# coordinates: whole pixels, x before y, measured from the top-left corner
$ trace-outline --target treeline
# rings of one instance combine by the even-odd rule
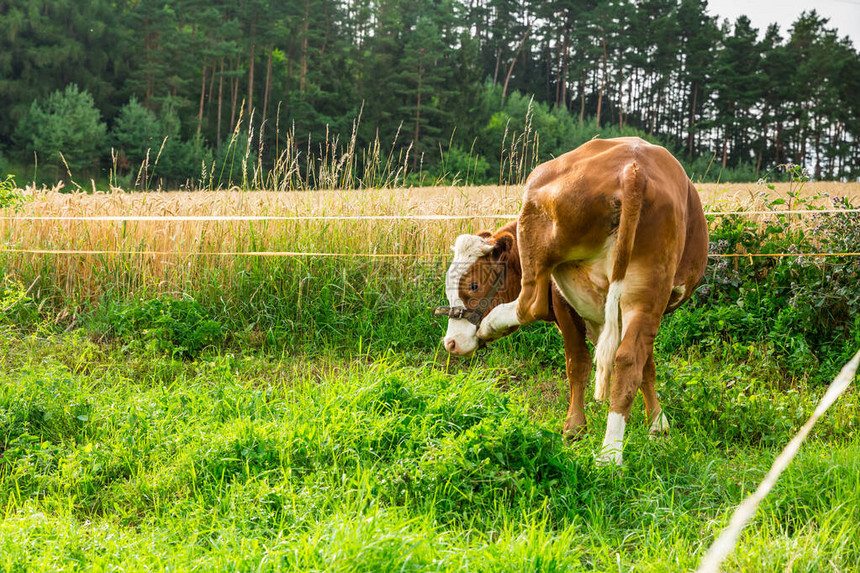
[[[0,0],[0,168],[38,162],[46,177],[77,170],[96,178],[110,175],[141,185],[141,165],[174,183],[202,181],[220,169],[218,185],[240,181],[270,165],[311,178],[313,159],[342,157],[358,182],[374,157],[385,156],[404,179],[460,177],[478,183],[522,176],[521,163],[557,155],[596,135],[638,134],[666,144],[683,160],[693,177],[753,179],[783,163],[803,164],[815,178],[856,178],[860,173],[860,56],[848,38],[842,38],[814,11],[801,15],[788,31],[754,29],[746,17],[720,24],[701,0],[291,0],[173,0]]]

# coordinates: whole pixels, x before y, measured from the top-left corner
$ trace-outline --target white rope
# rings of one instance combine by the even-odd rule
[[[730,215],[773,215],[796,214],[819,214],[842,213],[860,213],[860,208],[854,208],[850,209],[806,209],[784,210],[756,211],[741,210],[727,211],[706,211],[705,216]]]
[[[64,255],[85,256],[139,256],[162,257],[173,256],[190,257],[296,257],[365,258],[387,258],[408,259],[450,257],[448,253],[388,253],[344,252],[340,253],[322,252],[274,251],[195,251],[121,250],[91,250],[55,249],[28,249],[6,248],[0,247],[0,254]]]
[[[780,475],[787,467],[799,450],[801,445],[816,422],[842,394],[849,386],[860,363],[860,350],[851,361],[846,364],[831,384],[811,416],[776,459],[771,468],[755,492],[746,498],[736,509],[728,525],[712,545],[700,564],[697,573],[718,573],[720,565],[732,551],[743,528],[756,512],[759,504],[772,489]]]
[[[96,221],[113,222],[134,221],[141,222],[162,221],[167,222],[190,221],[212,222],[227,221],[386,221],[403,220],[434,221],[480,219],[515,219],[519,215],[499,214],[492,215],[367,215],[345,216],[179,216],[143,216],[139,215],[93,216],[0,216],[0,220],[7,221]]]

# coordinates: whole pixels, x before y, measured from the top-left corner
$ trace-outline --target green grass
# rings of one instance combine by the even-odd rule
[[[551,324],[531,325],[500,341],[471,361],[449,360],[438,348],[445,326],[430,310],[445,300],[441,284],[445,264],[315,259],[306,261],[250,260],[201,267],[169,289],[130,258],[104,259],[86,282],[77,282],[84,265],[59,268],[57,259],[0,260],[0,505],[0,571],[110,570],[503,571],[691,571],[743,497],[758,485],[776,455],[810,414],[828,381],[860,344],[856,264],[843,257],[809,261],[800,256],[775,260],[711,261],[704,283],[690,302],[663,320],[656,344],[658,389],[673,430],[667,439],[649,441],[640,398],[631,414],[623,469],[598,468],[592,459],[602,440],[608,406],[587,402],[588,436],[569,445],[560,434],[568,401],[561,339]],[[856,571],[860,553],[860,393],[855,384],[823,419],[744,533],[726,571]],[[857,217],[824,218],[807,234],[781,215],[765,227],[728,217],[711,231],[712,249],[721,252],[812,250],[856,251],[860,235]]]
[[[660,571],[693,569],[735,505],[759,483],[777,452],[812,409],[823,388],[783,377],[756,360],[720,364],[699,352],[662,357],[657,382],[673,427],[670,438],[649,441],[639,398],[633,410],[623,469],[597,468],[592,457],[602,438],[606,405],[588,403],[589,436],[570,445],[559,435],[567,402],[560,361],[518,358],[516,340],[467,363],[426,352],[345,353],[334,346],[299,355],[225,345],[182,361],[152,345],[118,341],[95,344],[80,331],[51,335],[24,334],[7,326],[0,342],[0,502],[0,570],[269,570]],[[853,571],[860,560],[860,394],[855,386],[826,416],[744,534],[726,569],[733,571]],[[557,356],[560,339],[537,332],[528,341],[545,340],[544,356]]]

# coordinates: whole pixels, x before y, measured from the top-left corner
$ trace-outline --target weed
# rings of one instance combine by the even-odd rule
[[[15,213],[21,212],[26,204],[32,201],[32,196],[25,193],[17,188],[13,175],[7,175],[4,179],[0,179],[0,209],[11,210]]]
[[[187,358],[195,356],[208,347],[224,342],[226,333],[221,323],[210,316],[196,300],[187,298],[177,300],[166,298],[148,300],[129,303],[117,302],[106,305],[96,327],[104,334],[128,341],[139,340],[157,350],[182,358]]]

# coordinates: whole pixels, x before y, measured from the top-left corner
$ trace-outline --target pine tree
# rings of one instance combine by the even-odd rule
[[[79,90],[77,84],[71,84],[63,91],[56,91],[43,100],[38,100],[33,102],[28,113],[20,120],[15,132],[15,139],[29,151],[37,153],[45,163],[56,166],[60,177],[66,173],[63,167],[67,165],[74,173],[90,169],[95,166],[95,160],[103,150],[106,126],[101,120],[101,114],[95,107],[93,98],[88,92]]]
[[[752,154],[749,144],[749,130],[755,123],[754,106],[761,98],[761,79],[760,69],[761,51],[757,41],[757,31],[746,16],[739,16],[735,23],[731,34],[728,30],[728,24],[724,26],[723,33],[724,37],[722,49],[717,54],[714,77],[712,85],[715,95],[716,116],[714,122],[719,127],[721,140],[719,144],[722,166],[736,166],[743,160],[751,159]]]

